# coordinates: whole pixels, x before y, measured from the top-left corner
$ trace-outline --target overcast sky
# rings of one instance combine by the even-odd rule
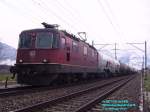
[[[70,32],[77,34],[77,32],[83,31],[87,32],[87,37],[89,44],[93,39],[95,43],[105,44],[106,43],[118,43],[117,47],[124,48],[126,42],[143,42],[146,40],[149,45],[150,27],[150,0],[0,0],[0,41],[8,44],[16,48],[18,44],[18,36],[21,31],[27,29],[38,28],[42,28],[41,22],[45,22],[53,24],[58,24],[61,26],[60,29],[65,29]],[[144,46],[141,47],[144,48]],[[124,47],[123,45],[124,42]]]

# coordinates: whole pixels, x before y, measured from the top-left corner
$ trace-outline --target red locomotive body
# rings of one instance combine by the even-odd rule
[[[76,78],[80,78],[90,77],[91,72],[92,73],[96,73],[97,71],[98,59],[98,54],[96,50],[93,46],[91,46],[73,35],[70,34],[65,31],[61,31],[54,28],[47,28],[43,29],[36,29],[23,31],[20,35],[18,51],[17,50],[16,70],[18,83],[21,83],[35,85],[45,85],[49,84],[57,79],[62,80],[68,79],[72,80]]]

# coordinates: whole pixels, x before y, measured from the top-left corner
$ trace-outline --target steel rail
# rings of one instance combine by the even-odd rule
[[[84,112],[89,109],[92,108],[92,107],[106,98],[117,90],[123,86],[131,80],[134,78],[132,78],[128,79],[128,80],[123,82],[119,85],[118,85],[107,91],[98,97],[87,103],[81,107],[75,110],[74,112]]]
[[[44,102],[39,103],[29,106],[19,109],[12,111],[13,112],[32,112],[33,110],[37,110],[43,108],[45,108],[49,105],[57,104],[58,102],[67,100],[68,99],[73,97],[87,92],[90,91],[97,89],[99,89],[112,84],[119,81],[126,79],[129,79],[127,78],[124,78],[117,80],[105,83],[106,84],[95,86],[97,87],[91,87],[84,90],[79,91],[71,93],[67,95],[62,96],[52,99],[48,100]]]

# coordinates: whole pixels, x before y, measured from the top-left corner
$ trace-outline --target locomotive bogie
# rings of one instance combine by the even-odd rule
[[[83,66],[79,66],[64,64],[56,64],[52,63],[54,64],[16,64],[16,67],[15,67],[17,75],[17,82],[22,84],[39,85],[47,85],[57,80],[58,79],[63,75],[64,80],[69,77],[73,76],[73,75],[78,79],[74,79],[76,80],[89,78],[90,76],[90,74],[92,74],[96,73],[97,69],[89,67]],[[33,83],[32,81],[33,79]]]

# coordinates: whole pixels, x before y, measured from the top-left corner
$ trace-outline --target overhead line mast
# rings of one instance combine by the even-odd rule
[[[145,78],[147,74],[147,42],[146,41],[143,43],[126,43],[128,44],[139,50],[143,52],[145,56],[144,55],[145,59],[144,57],[145,66],[144,68],[145,70]],[[144,50],[136,46],[136,45],[140,45],[138,44],[144,44],[145,49]]]

